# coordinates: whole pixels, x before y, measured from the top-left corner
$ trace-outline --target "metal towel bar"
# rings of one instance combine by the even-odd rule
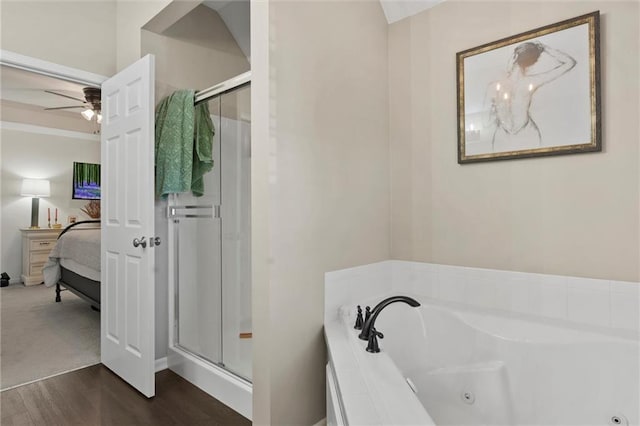
[[[181,206],[168,206],[167,211],[167,216],[169,219],[178,218],[220,218],[220,205],[183,205]]]

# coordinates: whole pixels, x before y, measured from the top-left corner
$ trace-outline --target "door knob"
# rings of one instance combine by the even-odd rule
[[[161,240],[160,237],[150,237],[150,242],[149,240],[150,246],[151,247],[158,246],[161,244]]]
[[[146,248],[147,242],[145,239],[145,237],[140,238],[142,239],[134,238],[133,242],[133,246],[137,248],[139,246],[143,246],[141,247]]]

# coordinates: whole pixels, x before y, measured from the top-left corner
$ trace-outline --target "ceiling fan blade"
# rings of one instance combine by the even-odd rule
[[[86,106],[82,105],[84,106],[72,106],[60,107],[44,108],[44,110],[58,110],[69,109],[82,108],[86,108]]]
[[[49,90],[43,90],[47,93],[53,94],[59,96],[74,100],[85,103],[85,101],[86,100],[74,97],[59,93]]]

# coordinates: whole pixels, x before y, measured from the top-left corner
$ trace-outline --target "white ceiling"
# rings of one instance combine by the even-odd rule
[[[45,90],[50,90],[80,99],[84,99],[83,86],[62,80],[14,68],[2,66],[0,78],[0,99],[45,108],[69,106],[82,106],[81,101],[76,101],[45,92]],[[77,109],[67,110],[76,113],[83,110],[79,108]]]
[[[48,108],[66,106],[82,106],[82,102],[44,92],[50,90],[80,99],[84,99],[83,86],[55,78],[5,66],[0,66],[0,104],[2,111],[1,120],[86,133],[96,133],[100,127],[94,120],[90,122],[81,117],[80,113],[85,108],[80,108],[57,110],[44,110]]]
[[[419,13],[440,3],[445,0],[380,0],[380,2],[388,22],[390,24]]]

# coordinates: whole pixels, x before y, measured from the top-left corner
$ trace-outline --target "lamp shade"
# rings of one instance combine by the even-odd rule
[[[95,114],[93,110],[91,109],[85,109],[85,110],[81,112],[81,114],[86,120],[90,121],[93,117]]]
[[[22,183],[21,192],[20,194],[23,196],[36,197],[50,197],[50,184],[49,180],[37,179],[23,179]]]

